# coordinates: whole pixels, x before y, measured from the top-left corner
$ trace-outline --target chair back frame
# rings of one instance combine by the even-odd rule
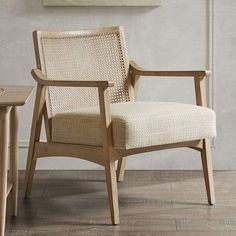
[[[35,52],[35,56],[37,68],[41,70],[44,73],[46,73],[45,61],[43,60],[44,56],[42,41],[42,37],[52,38],[56,38],[79,37],[84,37],[92,35],[101,35],[105,33],[109,34],[110,33],[119,34],[119,37],[122,43],[121,44],[123,54],[127,54],[126,51],[126,44],[125,44],[123,28],[119,26],[115,27],[111,27],[98,29],[84,30],[76,31],[58,32],[36,31],[33,32],[33,39]],[[49,89],[47,86],[45,89],[45,102],[44,107],[42,113],[44,120],[45,127],[47,140],[51,142],[52,132],[52,116],[49,107],[49,103],[48,99]],[[135,101],[135,95],[134,82],[130,68],[127,69],[126,84],[128,92],[128,101]],[[127,55],[123,56],[127,58]]]

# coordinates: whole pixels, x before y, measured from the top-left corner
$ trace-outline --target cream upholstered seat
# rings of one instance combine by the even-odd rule
[[[182,142],[207,138],[215,137],[216,133],[215,122],[215,113],[210,109],[203,107],[194,105],[168,102],[128,102],[126,103],[119,103],[111,104],[112,130],[113,144],[114,148],[120,149],[124,149],[144,147]],[[101,146],[102,146],[102,134],[101,123],[98,106],[95,106],[56,114],[52,119],[52,140],[55,142]]]
[[[200,152],[209,204],[215,204],[210,142],[210,138],[215,136],[215,113],[206,107],[207,105],[204,85],[205,77],[210,74],[206,71],[152,71],[142,69],[133,62],[129,61],[122,26],[69,32],[57,32],[37,31],[33,32],[37,69],[32,70],[32,75],[37,83],[37,88],[28,155],[24,192],[25,198],[30,195],[37,158],[60,156],[79,158],[96,163],[104,167],[106,176],[107,188],[110,206],[111,219],[113,224],[119,224],[119,213],[117,187],[117,181],[122,181],[125,169],[125,162],[128,156],[136,154],[170,148],[186,147]],[[149,76],[162,77],[192,77],[195,86],[196,106],[184,104],[159,102],[137,102],[138,85],[140,77],[145,77],[147,81]],[[42,123],[44,119],[47,141],[40,141]]]

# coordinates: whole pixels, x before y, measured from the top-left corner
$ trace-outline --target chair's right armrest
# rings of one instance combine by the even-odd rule
[[[212,73],[209,71],[204,70],[196,71],[166,71],[152,70],[148,70],[144,69],[137,65],[134,61],[130,61],[130,68],[133,73],[138,75],[141,76],[148,76],[167,77],[200,77],[202,78],[206,76],[208,76]]]
[[[35,80],[40,84],[46,86],[50,86],[69,87],[92,87],[103,88],[112,87],[114,86],[114,82],[112,81],[91,81],[73,80],[53,80],[49,79],[38,69],[33,69],[31,72],[32,75]]]

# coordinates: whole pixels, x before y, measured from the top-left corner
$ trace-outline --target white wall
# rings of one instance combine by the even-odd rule
[[[130,58],[135,60],[141,65],[148,68],[175,70],[206,69],[208,66],[209,52],[208,25],[208,0],[164,0],[160,8],[116,7],[47,8],[43,7],[40,0],[0,0],[0,84],[21,84],[34,85],[33,80],[30,75],[30,70],[35,66],[31,32],[36,29],[47,30],[73,30],[114,25],[121,25],[125,27],[129,53]],[[236,64],[236,17],[236,0],[214,0],[215,29],[214,34],[214,65],[213,102],[217,115],[217,124],[218,134],[213,150],[215,169],[236,169],[235,153],[236,149],[236,80],[234,76],[234,68]],[[184,149],[178,150],[162,151],[131,157],[128,162],[128,169],[201,169],[199,155],[196,151]],[[194,103],[193,81],[189,79],[163,79],[151,78],[142,79],[139,100],[162,100]],[[24,169],[27,150],[25,146],[29,137],[34,96],[32,96],[29,102],[21,111],[20,138],[21,142],[20,159],[20,166]],[[38,168],[43,169],[93,169],[99,167],[87,162],[73,159],[55,158],[49,158],[38,161]]]

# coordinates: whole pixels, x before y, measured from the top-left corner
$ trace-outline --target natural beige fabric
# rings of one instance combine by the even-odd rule
[[[112,123],[113,135],[113,143],[115,148],[124,149],[143,147],[181,142],[194,140],[198,140],[206,138],[215,137],[216,135],[215,113],[211,109],[194,105],[165,102],[129,102],[121,103],[111,104]],[[102,146],[102,135],[100,125],[99,109],[97,106],[56,114],[52,119],[52,140],[56,142]]]
[[[129,64],[125,42],[122,27],[114,27],[107,30],[90,31],[66,32],[42,32],[41,39],[41,46],[40,51],[41,57],[42,71],[46,74],[49,79],[58,80],[111,80],[115,82],[115,86],[109,89],[109,95],[111,103],[124,102],[130,101],[128,90],[127,79]],[[47,104],[49,116],[50,117],[58,113],[75,109],[87,106],[94,106],[98,104],[98,93],[96,88],[69,88],[49,87],[47,93]]]

